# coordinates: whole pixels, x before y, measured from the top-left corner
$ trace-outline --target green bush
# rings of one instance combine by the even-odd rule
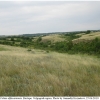
[[[33,51],[30,49],[26,50],[29,51]]]
[[[89,30],[87,30],[86,34],[88,34],[92,31]]]

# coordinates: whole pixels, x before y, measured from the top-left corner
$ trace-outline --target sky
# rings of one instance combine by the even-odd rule
[[[40,33],[59,32],[63,32],[76,31],[93,30],[100,29],[100,1],[55,1],[51,0],[53,1],[0,1],[0,35],[12,35],[29,34]]]

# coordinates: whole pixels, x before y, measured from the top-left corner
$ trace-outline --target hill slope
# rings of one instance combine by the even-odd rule
[[[75,34],[81,36],[80,38],[74,39],[73,38],[73,42],[79,41],[77,42],[83,41],[96,39],[94,38],[97,38],[95,37],[100,38],[100,32],[92,32],[89,34],[84,34],[86,33],[80,34]]]
[[[69,96],[99,96],[100,94],[100,59],[93,56],[83,55],[75,55],[63,54],[52,52],[50,52],[48,53],[42,50],[37,50],[27,51],[27,49],[23,48],[7,46],[0,45],[0,48],[5,48],[1,51],[0,52],[0,95],[3,96],[29,96]]]

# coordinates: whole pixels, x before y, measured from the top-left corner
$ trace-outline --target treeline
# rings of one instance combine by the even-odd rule
[[[27,47],[31,44],[33,39],[35,38],[31,37],[22,37],[18,36],[20,37],[16,36],[14,36],[10,37],[0,38],[0,44],[6,45],[15,46]]]

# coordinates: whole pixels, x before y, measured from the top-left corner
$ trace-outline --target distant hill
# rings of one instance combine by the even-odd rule
[[[88,30],[84,31],[77,31],[65,32],[57,32],[45,33],[41,33],[29,34],[24,34],[20,36],[29,36],[27,37],[36,36],[44,36],[52,34],[65,34],[78,33],[84,33]],[[100,32],[100,30],[89,30],[92,32]]]
[[[0,37],[6,37],[11,36],[9,37],[16,36],[22,36],[20,37],[24,36],[27,37],[31,37],[44,36],[52,34],[65,34],[78,33],[84,33],[88,30],[84,31],[76,31],[64,32],[56,32],[44,33],[39,33],[27,34],[15,35],[0,35]],[[100,32],[100,30],[89,30],[92,32]]]

